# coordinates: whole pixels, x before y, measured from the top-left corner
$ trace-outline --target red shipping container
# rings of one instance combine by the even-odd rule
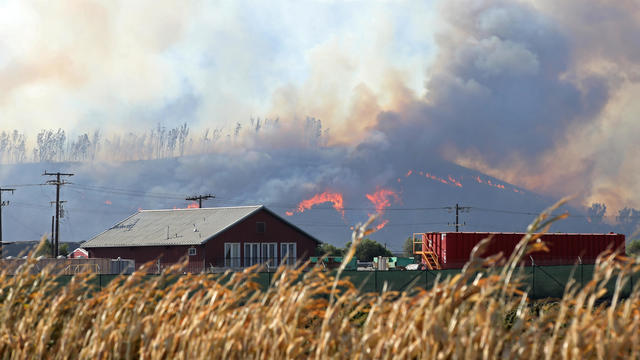
[[[532,258],[536,265],[571,265],[580,261],[584,264],[593,264],[600,253],[608,249],[615,250],[620,249],[624,253],[625,238],[624,234],[587,234],[552,233],[541,236],[550,252],[536,252],[528,255],[524,260],[530,264]],[[468,260],[472,250],[482,239],[492,236],[492,240],[486,250],[481,256],[485,257],[502,252],[505,258],[509,257],[525,233],[482,233],[460,232],[435,232],[422,234],[424,239],[421,251],[426,252],[430,246],[437,257],[439,265],[443,269],[461,268]]]

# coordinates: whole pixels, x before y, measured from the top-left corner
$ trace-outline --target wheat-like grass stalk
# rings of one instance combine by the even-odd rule
[[[479,243],[461,273],[453,277],[437,280],[433,288],[396,292],[383,290],[381,294],[363,293],[342,277],[342,266],[335,275],[316,267],[279,268],[274,274],[272,285],[262,290],[254,280],[255,268],[218,277],[206,274],[176,275],[181,264],[149,279],[144,268],[129,276],[122,276],[101,289],[92,287],[92,274],[77,274],[68,285],[60,286],[56,275],[48,271],[33,271],[37,261],[31,257],[17,274],[0,273],[0,357],[21,359],[42,358],[65,359],[196,359],[200,358],[249,359],[374,359],[397,358],[415,359],[568,358],[640,358],[640,289],[636,284],[629,296],[623,299],[620,292],[631,274],[640,271],[640,264],[613,251],[599,256],[592,279],[582,287],[569,282],[563,297],[551,303],[531,303],[523,286],[522,261],[527,252],[545,246],[538,241],[552,223],[565,215],[552,216],[557,204],[535,219],[524,238],[508,258],[497,256],[483,257],[482,252],[490,240]],[[358,243],[369,231],[370,221],[356,228],[345,262],[352,256]],[[616,282],[613,293],[606,292],[609,282]]]

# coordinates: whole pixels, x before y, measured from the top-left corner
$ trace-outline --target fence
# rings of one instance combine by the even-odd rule
[[[428,289],[434,286],[437,278],[443,281],[460,273],[461,269],[450,269],[448,270],[369,271],[343,271],[342,278],[348,278],[360,292],[407,291],[419,288]],[[527,291],[530,298],[536,299],[547,298],[559,298],[563,296],[566,285],[571,279],[580,287],[586,285],[592,278],[595,265],[584,264],[572,266],[563,265],[559,266],[531,266],[523,268],[524,279],[520,287],[523,291]],[[102,289],[115,279],[119,279],[120,275],[110,274],[98,274],[91,280],[89,285],[94,286],[98,289]],[[254,280],[263,290],[273,283],[274,271],[257,271]],[[629,275],[629,280],[620,294],[624,297],[629,295],[633,287],[640,279],[640,272]],[[72,279],[70,275],[63,275],[57,279],[62,286]],[[606,285],[610,296],[615,288],[615,279]],[[222,283],[226,281],[223,274],[215,273],[206,276],[218,277]],[[149,273],[146,278],[153,279],[158,275]]]
[[[82,272],[103,273],[111,273],[111,259],[67,259],[41,258],[36,260],[35,264],[30,270],[33,274],[46,269],[55,274],[60,274],[71,275]],[[0,260],[0,267],[13,275],[19,268],[25,264],[28,260],[24,258],[16,258],[12,259],[4,259]]]

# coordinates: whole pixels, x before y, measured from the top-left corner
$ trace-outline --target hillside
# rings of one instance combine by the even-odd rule
[[[381,210],[380,222],[388,221],[384,227],[372,237],[398,252],[404,240],[414,232],[452,230],[448,224],[455,222],[455,213],[449,208],[457,203],[470,209],[459,214],[463,231],[522,231],[537,212],[552,204],[554,200],[463,167],[436,159],[413,160],[405,163],[378,163],[373,159],[334,149],[328,150],[291,153],[272,151],[268,153],[256,152],[234,154],[231,161],[229,155],[207,155],[168,159],[117,163],[26,164],[5,166],[0,170],[0,184],[15,184],[17,189],[14,195],[4,195],[12,203],[3,209],[5,242],[39,238],[50,231],[54,208],[49,203],[55,200],[55,187],[47,185],[39,185],[50,179],[41,175],[44,171],[63,171],[75,174],[63,188],[61,198],[66,201],[61,226],[61,240],[78,242],[87,240],[140,209],[185,208],[191,204],[183,198],[196,193],[213,193],[217,198],[205,202],[204,207],[263,204],[324,242],[342,245],[350,239],[350,226]],[[570,209],[576,216],[557,224],[552,230],[566,232],[610,231],[608,226],[589,224],[578,210]],[[342,195],[344,215],[333,208],[331,203],[319,203],[302,212],[295,211],[301,201],[327,191]],[[386,205],[377,207],[369,198],[382,189],[388,192]]]

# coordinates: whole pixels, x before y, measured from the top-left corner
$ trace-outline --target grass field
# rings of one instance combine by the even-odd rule
[[[165,359],[229,358],[234,359],[261,358],[343,358],[348,359],[413,358],[640,358],[640,291],[636,285],[626,298],[620,298],[620,292],[630,273],[640,271],[640,266],[635,260],[613,253],[602,255],[589,282],[580,287],[570,281],[563,297],[552,302],[532,302],[520,285],[525,275],[517,264],[529,251],[545,246],[536,239],[557,217],[551,217],[552,208],[534,221],[527,235],[508,259],[481,257],[484,241],[475,249],[468,263],[458,275],[440,280],[429,290],[417,289],[406,292],[363,293],[342,278],[341,269],[333,276],[316,269],[304,272],[300,269],[281,268],[272,276],[273,285],[265,290],[253,281],[251,271],[229,274],[230,279],[223,284],[206,275],[176,276],[170,270],[149,280],[141,271],[90,291],[91,275],[76,276],[62,288],[47,271],[32,275],[26,268],[17,276],[0,275],[0,357],[4,358]],[[359,240],[368,234],[368,223],[356,228],[347,258],[351,257]],[[615,285],[610,292],[606,286],[613,281]]]

